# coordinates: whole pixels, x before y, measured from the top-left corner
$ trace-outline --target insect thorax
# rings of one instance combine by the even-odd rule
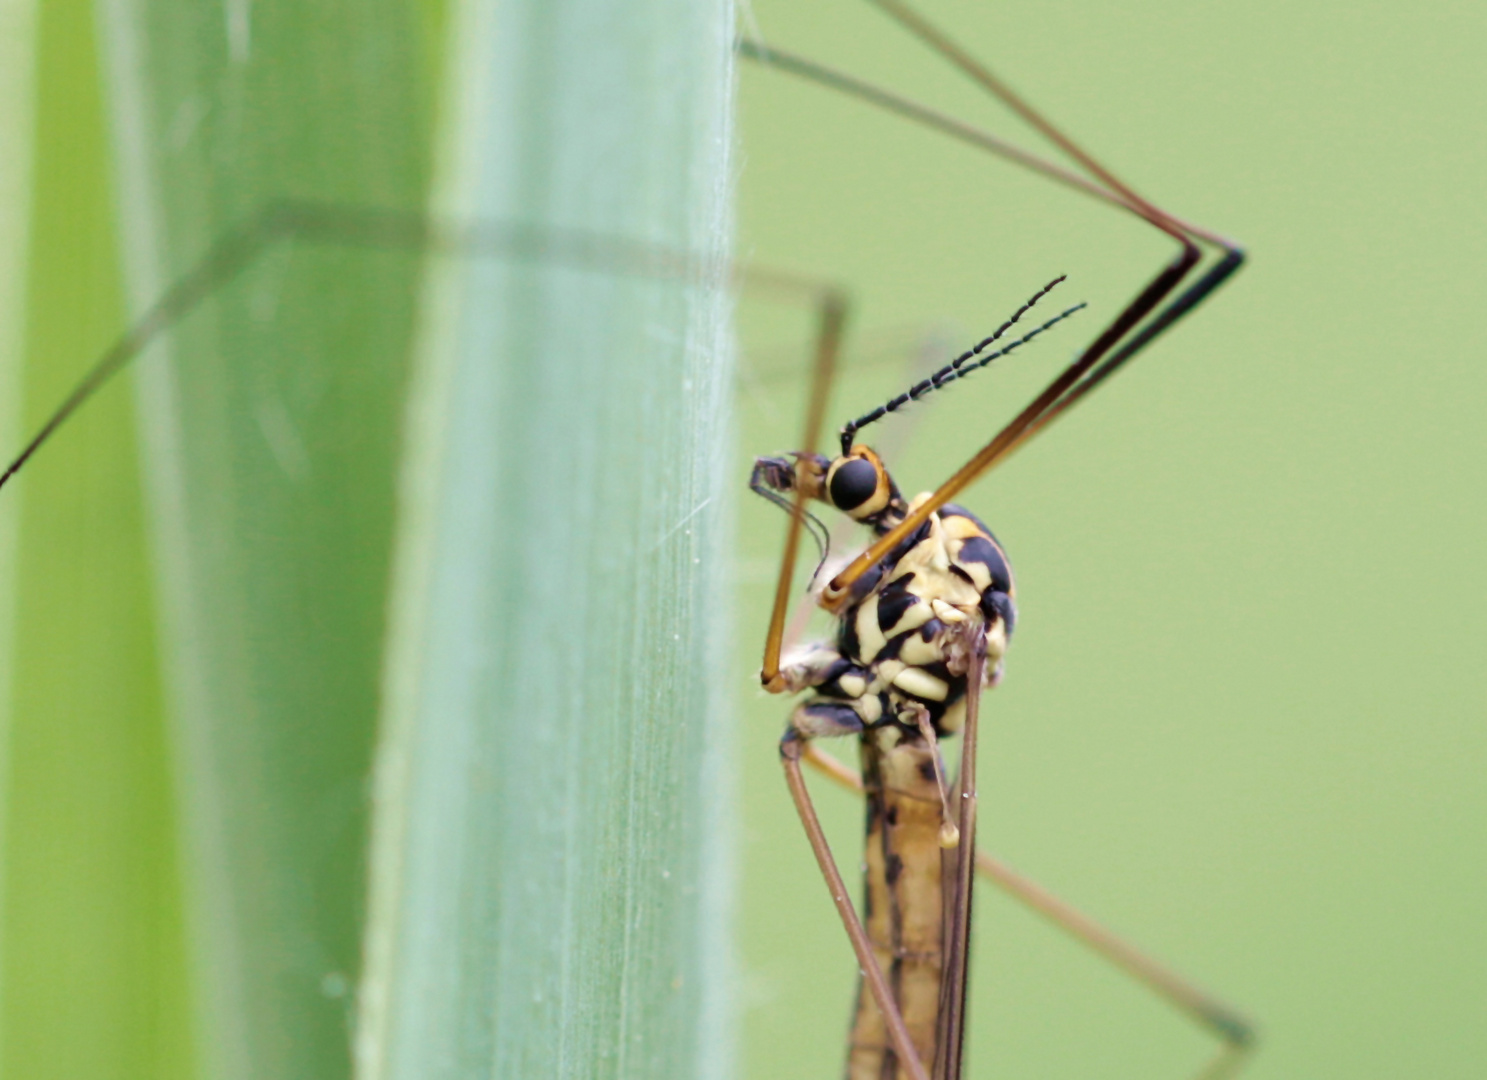
[[[963,718],[970,650],[978,631],[985,627],[988,653],[986,671],[998,672],[1015,619],[1014,586],[1005,554],[987,528],[968,512],[951,504],[932,516],[872,571],[871,582],[843,613],[835,642],[814,644],[789,659],[793,685],[816,690],[792,714],[792,727],[807,737],[849,734],[893,726],[916,739],[920,715],[926,714],[940,736],[959,731]]]

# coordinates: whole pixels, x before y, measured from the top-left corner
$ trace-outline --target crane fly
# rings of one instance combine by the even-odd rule
[[[808,694],[792,708],[779,749],[787,786],[861,971],[844,1072],[850,1080],[960,1080],[963,1062],[972,890],[976,869],[1135,975],[1220,1036],[1223,1046],[1201,1075],[1215,1077],[1235,1072],[1252,1044],[1252,1028],[1239,1014],[1154,962],[975,847],[977,748],[982,692],[997,684],[1017,618],[1013,575],[1004,550],[984,523],[951,500],[1074,406],[1227,280],[1243,264],[1244,252],[1233,241],[1177,218],[1134,192],[953,40],[900,0],[873,2],[1044,137],[1078,168],[1066,168],[911,99],[759,41],[742,41],[742,55],[947,133],[1133,214],[1174,241],[1178,250],[1050,384],[939,487],[907,501],[878,453],[855,438],[864,427],[1004,357],[1081,310],[1075,304],[1019,335],[1017,325],[1063,278],[1042,287],[991,335],[889,401],[844,425],[831,455],[817,452],[847,313],[841,296],[823,299],[810,401],[798,448],[786,455],[756,458],[749,487],[790,514],[759,679],[769,693]],[[868,529],[870,541],[849,563],[814,589],[815,603],[838,621],[832,639],[785,649],[787,618],[802,532],[814,529],[826,563],[825,527],[807,509],[822,503]],[[802,772],[805,763],[863,794],[866,802],[863,907],[858,913],[826,838]],[[816,739],[856,737],[860,772],[819,750]],[[962,741],[958,776],[949,780],[939,743],[958,734]],[[1219,253],[1205,266],[1204,247]]]
[[[739,39],[738,55],[929,127],[1129,213],[1171,238],[1179,249],[1055,379],[968,461],[933,491],[906,500],[877,452],[856,440],[857,432],[1014,352],[1080,311],[1079,303],[1046,317],[1029,315],[1063,279],[1043,285],[992,334],[879,407],[843,425],[836,454],[817,450],[849,310],[843,289],[795,275],[746,266],[726,276],[741,287],[808,302],[817,312],[814,373],[804,427],[796,451],[756,460],[750,486],[790,514],[760,675],[770,692],[811,694],[794,706],[780,750],[788,788],[862,971],[847,1060],[850,1080],[959,1080],[962,1065],[973,882],[977,873],[1045,916],[1216,1033],[1224,1045],[1202,1074],[1214,1078],[1235,1070],[1252,1045],[1252,1028],[1240,1014],[1132,947],[1040,886],[976,847],[976,751],[982,692],[996,684],[1016,623],[1016,591],[1008,556],[986,524],[951,500],[1079,402],[1225,282],[1245,259],[1236,243],[1158,208],[1126,186],[961,47],[899,0],[872,1],[1042,135],[1077,167],[1067,168],[909,98],[754,39]],[[5,485],[70,417],[139,353],[282,241],[544,261],[616,273],[697,279],[713,272],[690,255],[627,238],[498,222],[440,222],[416,213],[283,199],[268,204],[218,240],[101,356],[0,476]],[[788,614],[802,532],[821,526],[806,505],[821,502],[871,531],[871,543],[815,590],[815,602],[839,621],[833,640],[786,650]],[[825,838],[802,773],[805,764],[864,796],[867,804],[866,906],[859,916]],[[861,772],[820,750],[816,739],[857,736]],[[949,777],[939,744],[958,734],[963,742],[958,775]]]

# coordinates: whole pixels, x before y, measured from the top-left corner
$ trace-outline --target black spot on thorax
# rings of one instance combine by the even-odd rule
[[[915,603],[920,599],[908,590],[914,579],[914,574],[910,573],[889,583],[879,596],[877,612],[879,629],[885,633],[892,629]]]
[[[1009,593],[1012,587],[1012,578],[1009,564],[1000,549],[987,538],[978,536],[964,540],[956,560],[963,563],[978,562],[986,566],[991,580],[991,590]]]

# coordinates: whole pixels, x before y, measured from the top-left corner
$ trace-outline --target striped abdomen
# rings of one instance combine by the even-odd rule
[[[944,918],[942,852],[939,839],[942,817],[930,748],[922,740],[892,725],[865,733],[861,745],[867,816],[864,922],[879,963],[891,987],[921,1061],[928,1065],[934,1061],[944,949]],[[859,982],[846,1074],[849,1080],[897,1080],[901,1075],[878,1008]]]

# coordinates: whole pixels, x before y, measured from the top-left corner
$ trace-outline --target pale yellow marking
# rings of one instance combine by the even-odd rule
[[[1005,624],[1001,619],[997,619],[996,623],[987,633],[988,672],[1002,657],[1006,651],[1008,643]]]
[[[930,601],[933,612],[940,620],[949,623],[961,623],[966,621],[969,617],[966,613],[940,599],[936,598]]]
[[[934,640],[926,641],[920,634],[914,634],[902,644],[899,650],[899,658],[909,665],[920,666],[944,659],[943,651],[939,643]]]
[[[908,585],[908,591],[924,599],[939,599],[955,604],[974,606],[980,601],[980,590],[963,578],[951,572],[952,565],[946,533],[937,514],[930,517],[930,534],[909,551],[897,565],[892,580],[898,580],[912,573],[915,579]]]
[[[838,685],[853,699],[861,698],[866,692],[868,683],[866,677],[859,675],[850,675],[839,678]]]
[[[959,547],[957,547],[956,556],[956,565],[971,577],[978,591],[983,592],[992,585],[992,577],[986,564],[975,560],[959,561]]]
[[[943,547],[942,538],[935,527],[937,519],[932,517],[930,535],[908,551],[896,565],[890,582],[897,581],[911,574],[917,578],[909,587],[909,591],[920,595],[915,586],[922,587],[925,580],[932,580],[936,573],[949,568],[948,556]],[[938,562],[943,562],[945,567],[938,567]]]
[[[889,659],[881,662],[876,668],[876,672],[885,683],[892,684],[899,674],[908,665],[897,659]]]
[[[944,701],[948,694],[948,684],[943,680],[917,667],[906,667],[892,679],[893,684],[903,691],[927,700]]]
[[[896,624],[884,632],[886,638],[891,639],[904,632],[917,629],[933,617],[932,607],[921,599],[906,609],[904,613]]]
[[[941,518],[942,523],[948,535],[953,538],[963,540],[978,536],[985,536],[985,534],[971,519],[958,515]]]
[[[860,658],[870,664],[886,644],[886,639],[879,628],[877,615],[878,601],[877,593],[869,596],[859,609],[856,620],[856,625]]]

